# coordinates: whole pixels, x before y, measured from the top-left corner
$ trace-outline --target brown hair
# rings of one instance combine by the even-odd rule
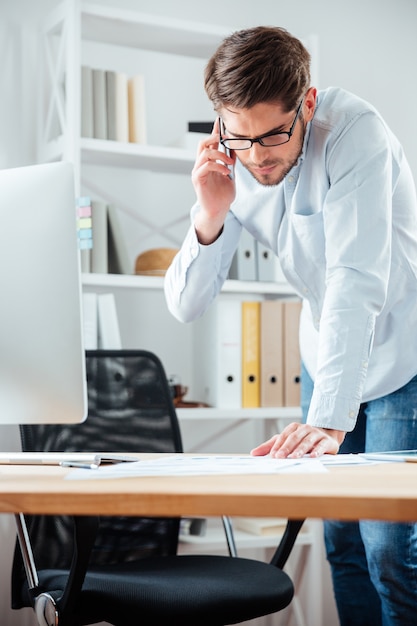
[[[261,26],[235,32],[224,40],[209,61],[205,70],[205,90],[216,111],[225,106],[232,106],[236,108],[249,108],[261,102],[280,102],[285,112],[295,109],[310,85],[310,55],[302,43],[283,28]]]

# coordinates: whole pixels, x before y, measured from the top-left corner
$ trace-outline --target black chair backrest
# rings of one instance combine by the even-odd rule
[[[86,362],[88,401],[88,417],[84,423],[67,425],[21,425],[22,451],[55,451],[120,452],[124,453],[141,452],[182,452],[181,436],[171,392],[164,369],[159,359],[152,353],[143,350],[99,351],[86,352]],[[123,517],[102,517],[90,564],[119,563],[148,556],[175,554],[177,549],[179,525],[179,519]],[[36,566],[38,570],[56,568],[67,569],[70,565],[73,552],[73,526],[71,517],[61,516],[26,516]],[[19,587],[25,576],[23,566],[19,567],[14,563],[13,585]],[[21,557],[17,548],[15,557],[21,564]]]

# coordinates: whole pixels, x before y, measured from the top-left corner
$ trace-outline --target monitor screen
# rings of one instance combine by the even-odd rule
[[[0,171],[0,290],[0,424],[49,423],[83,422],[87,414],[85,363],[82,330],[80,264],[78,249],[73,167],[70,163],[59,162],[4,170]]]

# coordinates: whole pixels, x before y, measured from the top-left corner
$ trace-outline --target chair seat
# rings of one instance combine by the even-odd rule
[[[117,626],[221,626],[240,622],[281,610],[290,603],[294,593],[293,585],[287,574],[272,565],[250,559],[211,555],[185,555],[146,559],[117,566],[107,566],[88,571],[72,626],[77,626],[105,620]],[[39,571],[40,584],[49,590],[63,588],[69,572],[63,570]]]

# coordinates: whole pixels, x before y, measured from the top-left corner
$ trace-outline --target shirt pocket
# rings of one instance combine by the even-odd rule
[[[282,257],[282,264],[284,272],[290,283],[294,285],[301,297],[309,300],[315,315],[319,315],[324,294],[326,265],[325,258],[325,243],[322,213],[317,213],[308,215],[294,214],[288,215],[288,222],[284,241],[280,242],[284,253]]]
[[[324,233],[324,225],[322,212],[318,212],[309,215],[297,213],[290,214],[290,226],[292,245],[295,260],[299,258],[305,262],[309,262],[319,267],[325,268],[325,251],[326,245]],[[295,266],[302,268],[301,264],[295,261]]]

